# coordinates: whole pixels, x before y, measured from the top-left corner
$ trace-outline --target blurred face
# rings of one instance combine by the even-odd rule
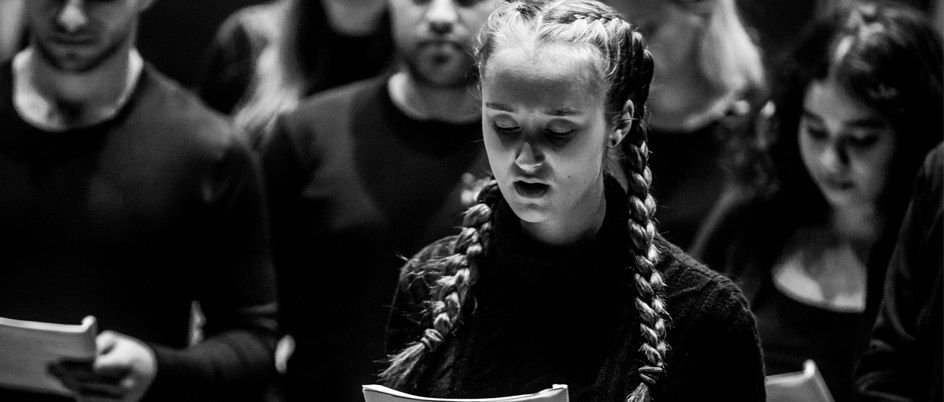
[[[885,189],[896,146],[895,136],[888,121],[875,110],[854,97],[832,79],[812,82],[806,93],[804,101],[804,113],[800,121],[798,139],[801,157],[813,180],[833,208],[875,206]]]
[[[689,71],[692,67],[691,61],[696,55],[696,45],[707,22],[712,4],[711,1],[696,2],[689,6],[684,7],[666,0],[608,0],[610,4],[634,25],[638,28],[645,38],[649,49],[658,64],[658,75],[661,82],[672,83],[667,77],[671,77],[673,71]]]
[[[138,15],[150,4],[151,0],[30,0],[25,2],[32,40],[32,45],[45,60],[56,69],[71,72],[83,72],[90,71],[117,54],[125,54],[133,43],[136,31]]]
[[[600,202],[603,192],[603,164],[610,131],[604,115],[604,98],[586,56],[576,53],[573,45],[554,45],[524,48],[518,45],[499,47],[486,63],[482,84],[483,116],[483,135],[491,168],[505,198],[520,219],[527,223],[559,223],[580,216]]]
[[[390,0],[394,39],[398,50],[414,79],[424,84],[439,87],[462,87],[473,81],[468,73],[474,63],[471,48],[472,42],[489,15],[497,6],[499,0]]]

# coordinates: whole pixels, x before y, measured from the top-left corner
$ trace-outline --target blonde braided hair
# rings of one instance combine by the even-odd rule
[[[381,380],[394,388],[413,388],[416,380],[417,366],[427,354],[436,351],[446,337],[454,331],[462,316],[462,309],[469,298],[470,288],[478,278],[479,269],[485,257],[486,248],[492,225],[491,221],[493,208],[501,197],[496,181],[492,180],[483,187],[478,196],[478,203],[465,212],[463,220],[463,228],[453,245],[452,255],[433,261],[426,267],[421,267],[419,271],[428,270],[440,270],[442,273],[434,283],[430,292],[432,299],[427,310],[432,318],[432,328],[427,328],[420,340],[410,345],[388,359],[389,367],[380,374]]]
[[[634,373],[639,376],[640,384],[625,397],[628,402],[650,401],[650,389],[665,371],[667,310],[661,296],[663,292],[662,276],[655,267],[660,262],[660,254],[654,243],[656,231],[654,219],[656,204],[650,192],[652,177],[648,164],[647,129],[643,122],[647,113],[646,102],[652,77],[653,61],[641,35],[613,9],[595,0],[518,0],[504,3],[490,17],[480,32],[476,52],[479,74],[485,75],[487,61],[499,42],[521,43],[526,40],[541,43],[585,44],[593,58],[598,81],[606,85],[605,113],[612,127],[629,130],[621,146],[626,159],[622,164],[629,183],[629,218],[628,226],[631,242],[630,250],[634,258],[634,281],[638,294],[634,303],[640,319],[641,345],[639,351],[645,364]],[[417,366],[426,354],[435,350],[455,328],[464,304],[469,300],[469,289],[475,282],[481,259],[487,251],[487,236],[491,229],[491,211],[501,194],[493,181],[481,192],[482,202],[467,211],[462,233],[457,240],[452,255],[440,260],[442,275],[432,288],[433,299],[428,309],[433,319],[432,328],[426,330],[421,340],[409,346],[389,359],[390,365],[381,375],[381,379],[394,388],[415,386]],[[632,116],[624,120],[624,105],[632,101]]]

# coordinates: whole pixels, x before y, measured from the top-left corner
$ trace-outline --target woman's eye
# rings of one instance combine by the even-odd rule
[[[519,127],[511,125],[504,124],[493,123],[493,127],[496,132],[503,135],[510,135],[515,133],[519,131]]]
[[[808,124],[804,126],[804,130],[810,138],[821,140],[827,138],[828,134],[825,130],[820,127],[812,126]]]
[[[877,136],[869,136],[867,137],[852,137],[849,141],[850,145],[860,148],[865,148],[869,147],[873,145],[877,142]]]
[[[863,132],[849,135],[845,140],[847,144],[851,147],[863,150],[870,148],[877,144],[879,141],[880,134],[878,133],[866,131],[867,132]]]
[[[548,139],[552,142],[558,144],[563,144],[567,142],[572,139],[576,131],[572,130],[560,131],[547,129],[545,132]]]

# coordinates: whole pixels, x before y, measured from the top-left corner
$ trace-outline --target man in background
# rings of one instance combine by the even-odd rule
[[[55,364],[49,370],[80,400],[111,401],[257,401],[272,375],[275,337],[275,294],[260,180],[249,152],[230,124],[204,107],[197,99],[145,64],[134,46],[139,17],[153,0],[29,0],[24,7],[30,30],[30,45],[0,69],[0,254],[4,257],[0,274],[0,317],[77,325],[88,314],[98,320],[97,355],[91,365]],[[206,317],[203,342],[188,346],[190,307],[197,299]],[[0,388],[0,401],[55,401],[72,399]]]
[[[473,39],[499,1],[415,0],[389,0],[395,48],[403,63],[397,72],[318,94],[302,103],[295,111],[276,120],[274,130],[263,139],[262,155],[273,230],[273,253],[279,280],[282,326],[296,341],[295,353],[288,362],[286,393],[289,401],[362,401],[360,384],[375,382],[384,352],[384,331],[403,256],[410,257],[428,243],[455,232],[461,212],[473,203],[472,191],[462,191],[486,173],[487,162],[481,139],[481,119],[471,52]]]

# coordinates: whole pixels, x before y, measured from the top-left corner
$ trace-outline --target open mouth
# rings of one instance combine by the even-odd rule
[[[521,196],[527,198],[537,198],[541,197],[546,194],[550,187],[548,185],[540,183],[531,183],[520,181],[515,181],[514,186],[517,193]]]

